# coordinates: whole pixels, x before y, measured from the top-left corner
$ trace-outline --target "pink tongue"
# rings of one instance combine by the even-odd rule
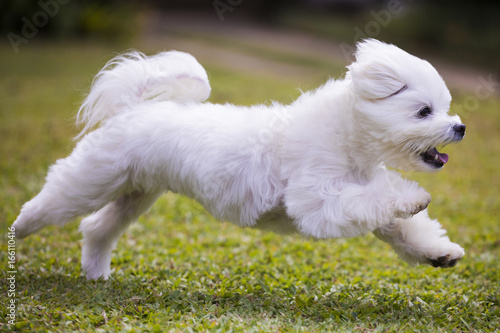
[[[441,162],[445,164],[446,163],[448,162],[449,158],[449,156],[448,155],[444,153],[439,153],[438,151],[438,158]]]

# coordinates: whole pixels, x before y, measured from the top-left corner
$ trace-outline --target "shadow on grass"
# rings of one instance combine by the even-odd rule
[[[366,325],[375,327],[380,324],[399,324],[428,315],[422,305],[413,305],[406,294],[381,295],[369,297],[366,295],[372,287],[361,284],[348,286],[343,290],[318,297],[301,290],[280,290],[275,293],[267,291],[265,285],[248,292],[229,290],[222,292],[216,290],[210,291],[194,288],[173,288],[168,286],[165,280],[155,277],[149,279],[138,275],[121,275],[113,277],[109,280],[88,281],[82,276],[70,276],[58,273],[36,277],[32,275],[20,283],[24,313],[20,316],[30,322],[47,327],[66,325],[70,322],[77,323],[86,327],[97,327],[108,324],[121,325],[122,320],[128,322],[154,320],[155,323],[180,322],[188,320],[217,320],[223,317],[237,318],[249,320],[274,318],[288,323],[291,319],[315,323],[336,323],[351,326],[361,321]]]

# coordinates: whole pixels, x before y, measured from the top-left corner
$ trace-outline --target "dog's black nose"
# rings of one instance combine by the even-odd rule
[[[458,124],[453,127],[453,129],[458,137],[463,138],[463,137],[465,134],[466,126],[463,124]]]

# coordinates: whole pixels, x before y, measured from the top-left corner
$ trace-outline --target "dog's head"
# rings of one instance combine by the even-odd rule
[[[356,61],[348,67],[356,100],[356,116],[360,131],[368,134],[366,138],[379,149],[386,164],[396,168],[430,172],[439,170],[448,160],[448,155],[438,152],[437,148],[462,139],[465,134],[465,127],[458,116],[448,114],[451,100],[451,96],[442,78],[428,62],[411,55],[393,45],[386,44],[369,38],[357,44]]]

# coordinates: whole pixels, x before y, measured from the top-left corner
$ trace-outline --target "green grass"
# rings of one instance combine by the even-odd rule
[[[450,163],[437,175],[408,174],[417,180],[434,196],[429,212],[444,224],[453,240],[465,247],[467,255],[455,268],[443,270],[425,266],[410,267],[396,257],[390,248],[370,235],[354,239],[316,241],[240,228],[216,221],[194,201],[172,194],[166,195],[121,238],[112,261],[113,275],[109,281],[86,281],[79,264],[81,243],[75,222],[62,228],[50,227],[17,243],[17,322],[14,329],[21,331],[91,331],[112,332],[117,331],[150,332],[173,331],[290,331],[317,332],[321,331],[402,332],[482,332],[499,330],[500,324],[500,266],[497,259],[500,254],[500,206],[498,196],[500,181],[497,170],[500,163],[500,100],[492,98],[482,102],[478,110],[464,116],[469,131],[463,143],[444,149],[450,156]],[[16,217],[23,203],[33,197],[42,186],[48,166],[69,153],[74,145],[71,138],[78,132],[72,122],[78,105],[94,74],[116,50],[108,46],[89,44],[32,44],[16,55],[4,44],[0,49],[0,201],[2,285],[7,286],[7,228]],[[214,67],[208,67],[213,88],[212,101],[246,104],[268,102],[273,99],[289,103],[299,92],[289,82],[248,76]],[[2,301],[0,331],[6,331],[7,301]],[[8,299],[6,287],[2,287],[0,300]],[[467,95],[455,96],[455,103],[461,103]]]

